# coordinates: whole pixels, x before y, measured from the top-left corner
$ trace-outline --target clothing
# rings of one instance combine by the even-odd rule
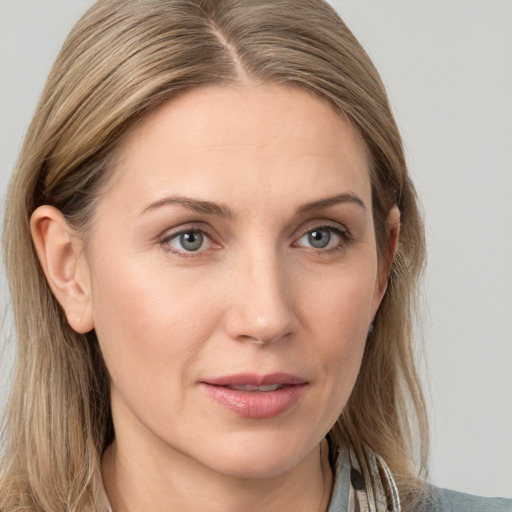
[[[436,500],[435,504],[429,511],[436,512],[440,511],[447,512],[512,512],[512,500],[503,498],[488,498],[470,495],[446,489],[434,488],[434,493]]]
[[[415,512],[512,512],[512,500],[503,498],[490,498],[475,496],[450,490],[429,486],[427,490],[426,497]],[[356,469],[354,479],[354,457],[344,453],[339,459],[338,467],[335,473],[335,478],[331,500],[328,512],[370,512],[384,510],[393,510],[400,511],[400,508],[388,509],[385,505],[374,509],[367,507],[366,503],[359,501],[355,497],[357,493],[354,488],[359,487],[358,480],[362,477]],[[391,484],[391,490],[396,487],[391,476],[386,474],[385,479],[391,478],[391,482],[386,482],[385,488]],[[391,500],[388,495],[388,502]]]

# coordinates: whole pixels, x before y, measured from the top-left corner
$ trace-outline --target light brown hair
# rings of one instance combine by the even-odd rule
[[[29,223],[32,212],[43,203],[60,208],[70,224],[86,238],[98,199],[109,179],[112,155],[124,136],[138,121],[166,101],[186,91],[206,85],[249,80],[300,87],[324,99],[343,114],[364,140],[370,159],[374,223],[380,258],[386,253],[385,221],[390,208],[397,203],[402,216],[398,249],[389,276],[388,287],[367,342],[361,370],[349,402],[329,435],[334,458],[342,445],[350,444],[364,464],[368,446],[384,458],[398,482],[405,503],[411,500],[409,485],[426,466],[428,439],[424,403],[413,359],[412,332],[418,281],[424,262],[424,233],[415,191],[408,175],[401,140],[380,77],[360,44],[328,4],[319,0],[100,0],[85,14],[68,37],[49,76],[13,175],[7,198],[3,241],[18,342],[14,381],[3,426],[4,453],[0,473],[0,510],[94,511],[101,455],[114,436],[109,401],[109,379],[94,332],[82,336],[72,330],[46,282],[31,241]]]

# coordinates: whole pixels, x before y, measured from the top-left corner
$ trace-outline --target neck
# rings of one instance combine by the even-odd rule
[[[141,510],[152,510],[160,512],[179,510],[192,512],[208,510],[212,512],[262,512],[278,510],[282,512],[325,512],[328,508],[332,485],[332,475],[328,460],[328,448],[326,442],[316,447],[294,467],[282,474],[266,478],[245,478],[229,475],[220,474],[180,453],[154,453],[150,451],[137,449],[137,444],[126,445],[118,438],[107,450],[102,461],[102,471],[105,488],[114,512],[131,512]]]

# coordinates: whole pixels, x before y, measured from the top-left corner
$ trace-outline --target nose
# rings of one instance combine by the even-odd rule
[[[296,320],[292,305],[292,290],[290,290],[288,273],[282,261],[275,255],[254,254],[246,258],[238,265],[233,270],[229,295],[229,305],[225,313],[225,328],[229,336],[235,340],[261,345],[265,345],[287,339],[292,334],[296,327]]]

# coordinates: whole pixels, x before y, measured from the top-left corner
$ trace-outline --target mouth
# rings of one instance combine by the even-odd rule
[[[241,385],[225,385],[226,388],[240,391],[255,392],[266,392],[275,391],[279,389],[282,389],[286,386],[283,384],[261,385],[261,386],[249,384],[245,384]]]
[[[209,379],[200,383],[201,387],[215,403],[242,417],[257,419],[264,419],[278,416],[293,408],[299,401],[307,388],[308,382],[302,378],[289,374],[277,373],[263,376],[244,374]]]

